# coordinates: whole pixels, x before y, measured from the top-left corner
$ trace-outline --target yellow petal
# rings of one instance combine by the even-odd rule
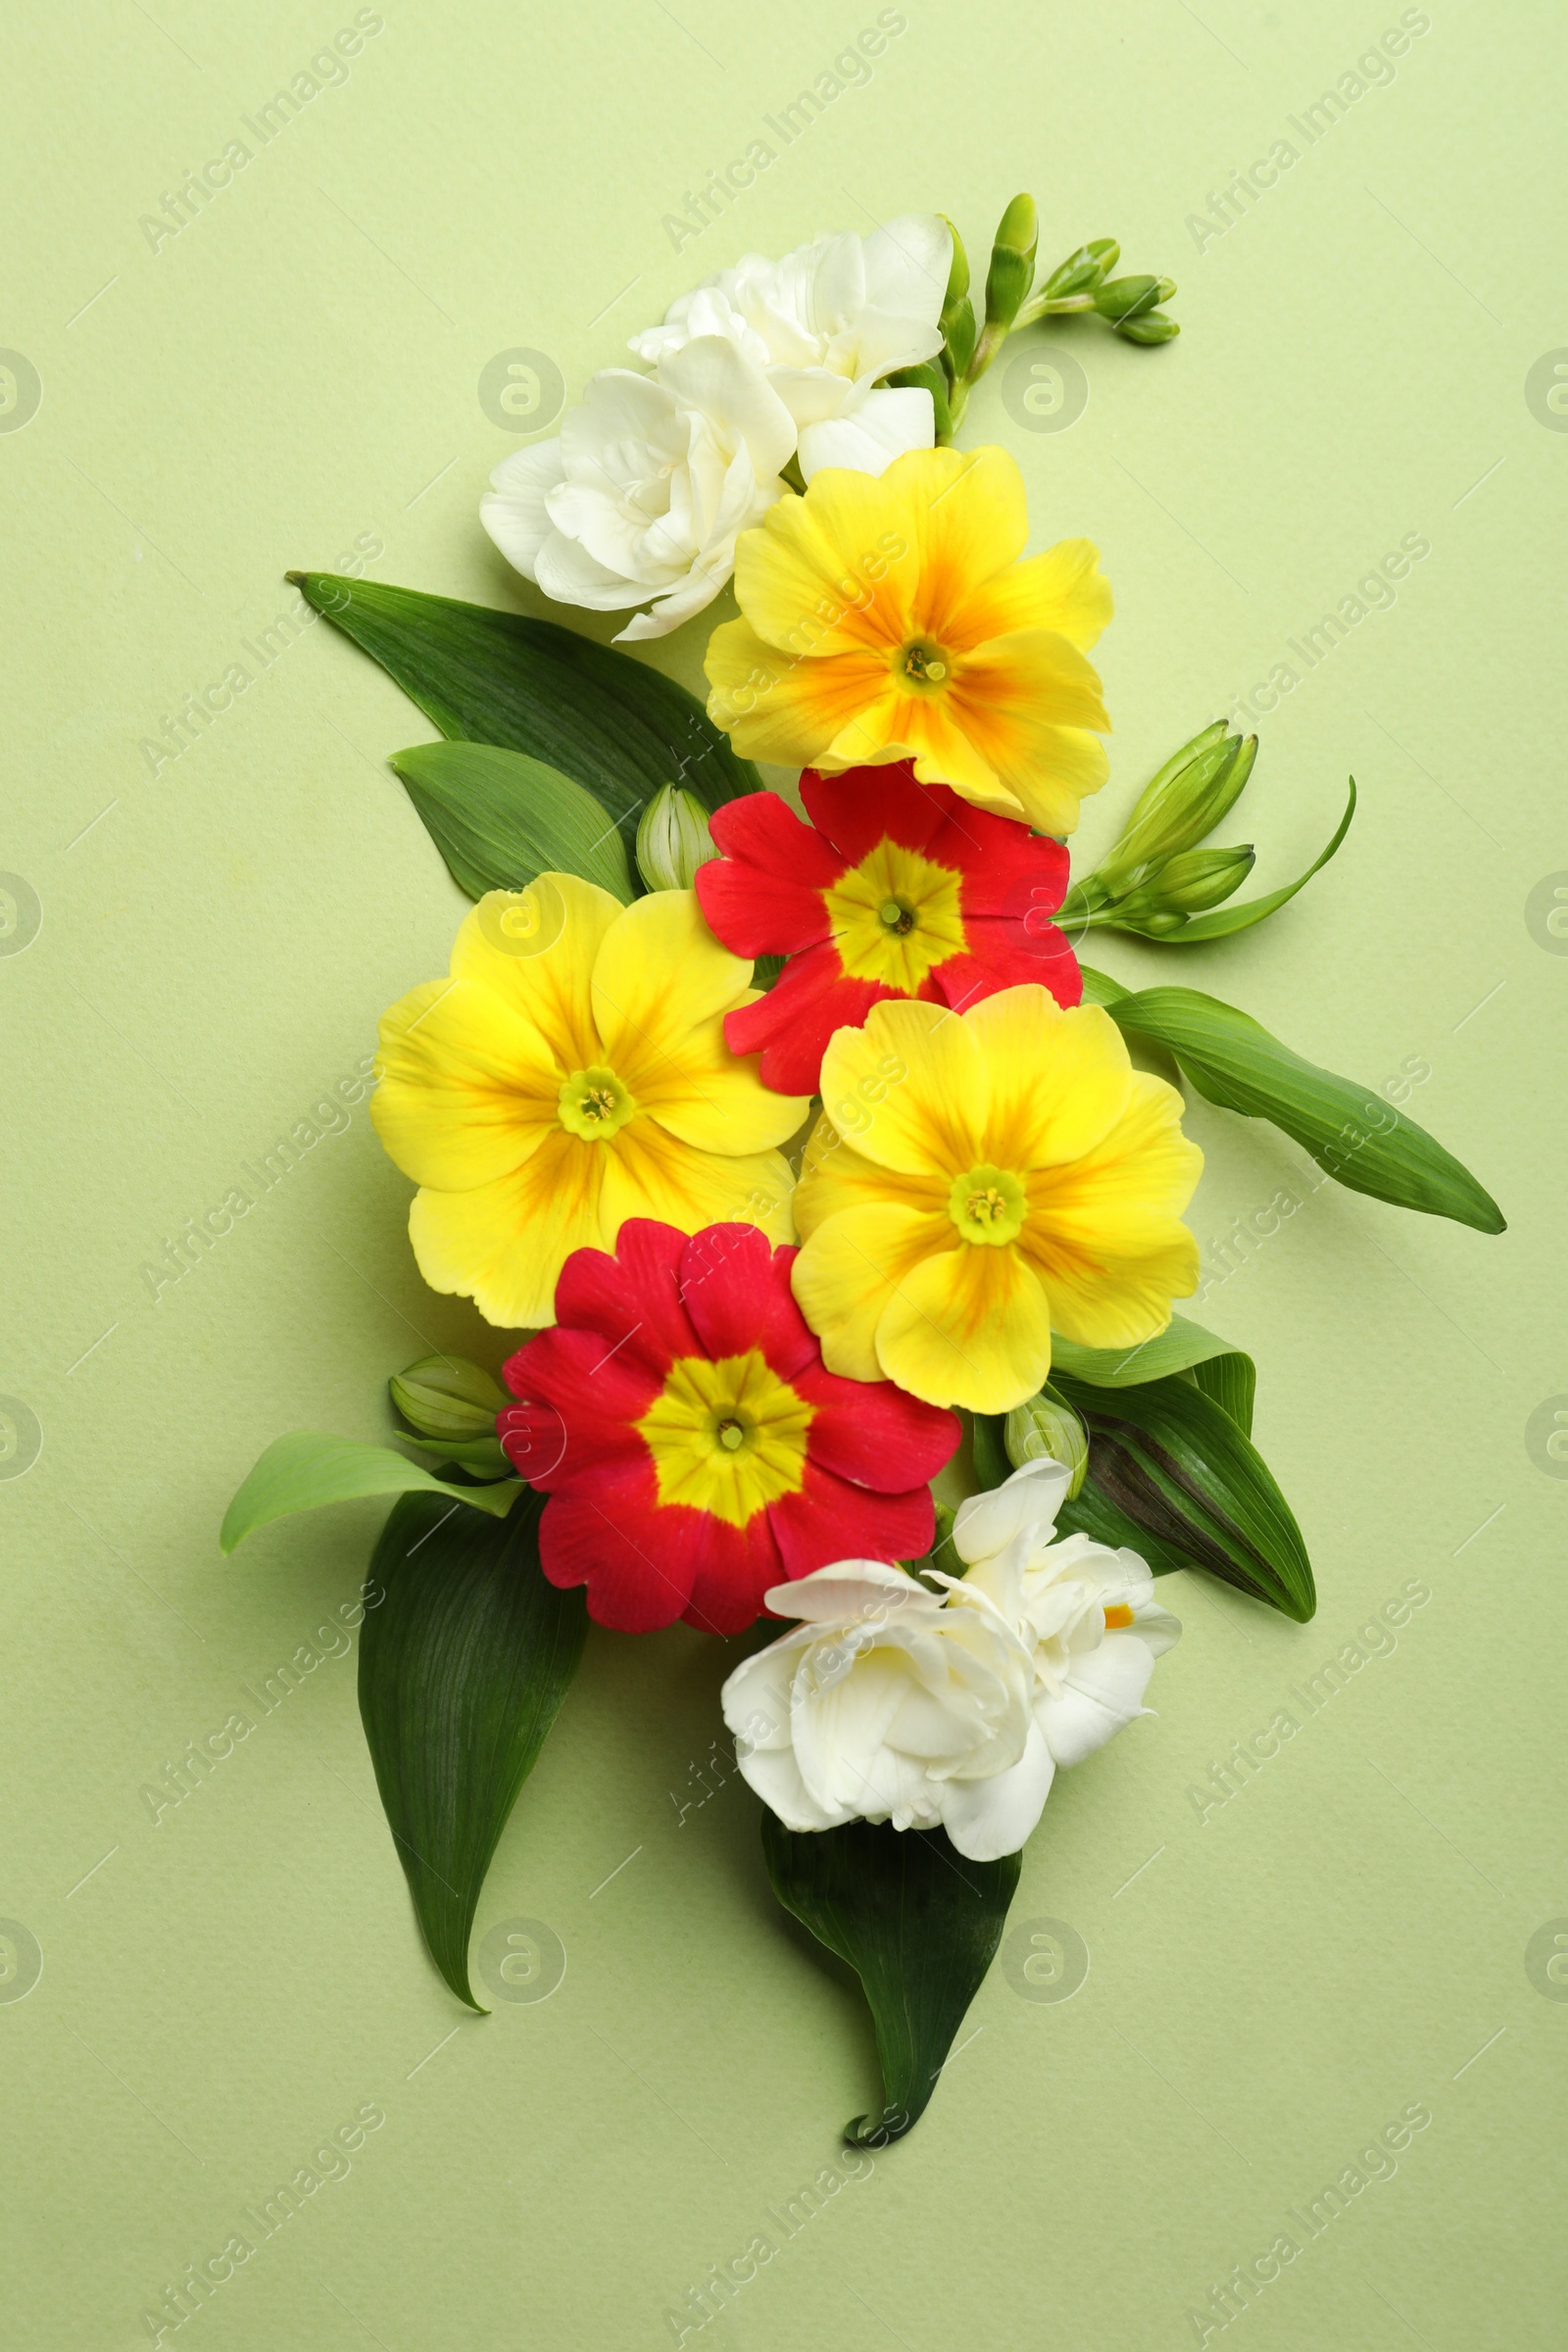
[[[877,1326],[900,1287],[928,1256],[961,1248],[951,1220],[891,1200],[840,1211],[825,1220],[805,1242],[792,1271],[792,1288],[807,1321],[819,1340],[826,1368],[845,1377],[867,1381],[883,1377],[876,1347]]]
[[[525,1161],[556,1123],[561,1073],[535,1025],[477,981],[459,978],[423,983],[384,1013],[380,1025],[379,1081],[370,1102],[371,1119],[386,1151],[400,1168],[419,1183],[459,1191],[489,1184]]]
[[[902,510],[892,479],[832,467],[814,476],[808,498],[784,498],[768,509],[761,525],[742,534],[736,543],[735,585],[737,600],[752,626],[764,641],[795,659],[831,656],[853,650],[899,645],[908,633],[907,610],[919,561],[913,537],[897,529]]]
[[[945,1006],[912,1000],[874,1004],[863,1027],[836,1030],[824,1054],[821,1079],[824,1111],[861,1155],[886,1169],[912,1176],[953,1178],[979,1162],[987,1113],[988,1085],[985,1064],[963,1017]]]
[[[815,764],[839,733],[887,690],[887,657],[867,650],[804,660],[767,644],[744,619],[715,628],[710,642],[705,664],[711,688],[708,708],[713,722],[730,733],[740,756],[786,765]]]
[[[1055,820],[1049,829],[1062,831],[1076,824],[1078,797],[1100,787],[1107,768],[1103,751],[1085,730],[1108,730],[1098,675],[1082,654],[1062,637],[1046,631],[1027,631],[995,639],[958,659],[947,703],[953,718],[1004,787],[1022,805],[1031,822],[1044,829],[1047,811]]]
[[[453,950],[452,975],[477,979],[535,1025],[565,1073],[599,1063],[602,1057],[592,1016],[590,983],[602,940],[624,909],[610,893],[572,874],[543,873],[520,894],[489,893],[464,920]],[[509,932],[502,919],[519,909],[528,927]]]
[[[625,1218],[650,1216],[691,1234],[711,1223],[735,1222],[757,1224],[776,1245],[793,1239],[792,1198],[795,1176],[783,1154],[772,1151],[717,1155],[677,1141],[651,1118],[637,1117],[602,1149],[606,1156],[600,1210],[609,1249]]]
[[[987,1068],[989,1108],[983,1156],[998,1166],[1023,1173],[1078,1161],[1108,1136],[1132,1100],[1134,1076],[1123,1036],[1107,1012],[1094,1004],[1062,1009],[1042,986],[1028,984],[999,992],[966,1011],[962,1019]]]
[[[930,1403],[995,1414],[1010,1410],[1036,1393],[1050,1370],[1052,1309],[1039,1278],[1015,1249],[960,1245],[956,1250],[917,1265],[892,1294],[876,1331],[876,1354],[882,1371],[906,1391]]]
[[[1094,645],[1114,614],[1110,588],[1099,566],[1099,550],[1087,539],[1070,539],[1008,569],[1005,573],[977,589],[962,616],[963,638],[952,637],[949,642],[970,647],[992,638],[1020,631],[1051,630],[1084,652]]]
[[[471,1298],[486,1320],[506,1328],[540,1327],[553,1322],[555,1287],[566,1255],[581,1246],[604,1247],[599,1196],[607,1152],[605,1145],[582,1142],[558,1128],[520,1168],[493,1183],[463,1192],[420,1190],[410,1208],[410,1235],[421,1275],[433,1290]]]
[[[1189,1296],[1198,1284],[1199,1254],[1196,1240],[1179,1220],[1201,1172],[1202,1152],[1180,1131],[1181,1097],[1160,1079],[1134,1071],[1126,1110],[1095,1150],[1074,1164],[1040,1171],[1027,1184],[1031,1212],[1018,1242],[1048,1286],[1056,1327],[1068,1338],[1097,1348],[1139,1344],[1166,1327],[1172,1298]]]
[[[891,466],[881,479],[888,497],[905,496],[919,553],[920,574],[913,614],[916,629],[946,646],[968,645],[967,614],[984,585],[1017,562],[1027,540],[1027,503],[1018,465],[1005,450],[994,445],[963,453],[951,448],[910,453]]]
[[[891,1200],[933,1214],[946,1215],[952,1184],[948,1177],[890,1176],[888,1171],[859,1156],[823,1113],[806,1147],[793,1203],[798,1229],[807,1238],[827,1218],[843,1209]]]

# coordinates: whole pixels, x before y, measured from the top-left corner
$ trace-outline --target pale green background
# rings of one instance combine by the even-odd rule
[[[530,608],[477,529],[477,492],[511,441],[478,407],[480,369],[514,345],[554,354],[572,394],[680,290],[737,256],[925,205],[951,211],[978,249],[1016,187],[1039,194],[1049,260],[1099,233],[1179,279],[1180,343],[1149,353],[1070,328],[1093,397],[1070,431],[1022,431],[988,381],[963,437],[1006,439],[1028,476],[1036,544],[1080,531],[1100,541],[1120,610],[1103,646],[1114,779],[1082,835],[1092,852],[1152,763],[1248,686],[1408,531],[1433,552],[1266,724],[1256,782],[1231,830],[1282,880],[1327,836],[1353,768],[1362,813],[1331,873],[1265,932],[1189,958],[1110,945],[1106,966],[1209,986],[1373,1089],[1419,1057],[1413,1108],[1502,1200],[1501,1241],[1322,1189],[1201,1311],[1261,1360],[1258,1434],[1310,1541],[1323,1601],[1305,1631],[1190,1577],[1167,1588],[1189,1630],[1153,1688],[1159,1712],[1055,1789],[1013,1916],[1069,1921],[1093,1954],[1088,1984],[1064,2005],[1025,2002],[996,1970],[926,2122],[786,2246],[705,2339],[737,2348],[1174,2347],[1197,2340],[1187,2313],[1411,2101],[1433,2124],[1239,2322],[1255,2352],[1556,2345],[1562,2306],[1561,2095],[1568,2014],[1526,1976],[1527,1940],[1568,1908],[1562,1760],[1561,1485],[1526,1451],[1527,1418],[1563,1391],[1562,959],[1526,927],[1528,894],[1568,862],[1562,815],[1562,437],[1526,406],[1527,371],[1562,344],[1561,11],[1432,3],[1429,33],[1239,223],[1199,253],[1187,218],[1399,19],[1396,5],[929,6],[721,221],[677,255],[661,219],[876,18],[875,7],[634,0],[546,9],[394,0],[365,53],[181,234],[151,252],[137,224],[355,11],[104,0],[67,14],[10,11],[6,344],[37,367],[42,409],[0,444],[8,572],[4,865],[39,894],[42,933],[0,967],[9,1082],[1,1387],[39,1415],[42,1457],[0,1494],[7,1606],[0,1909],[39,1938],[42,1982],[1,2014],[8,2347],[93,2352],[142,2341],[140,2310],[368,2099],[386,2127],[190,2324],[211,2350],[661,2345],[667,2308],[820,2167],[876,2087],[862,2014],[784,1930],[764,1888],[753,1799],[733,1779],[693,1811],[726,1653],[683,1629],[640,1642],[599,1634],[487,1884],[477,1925],[541,1918],[569,1953],[554,1999],[469,2019],[426,1964],[376,1801],[346,1657],[329,1662],[156,1828],[138,1792],[359,1586],[373,1509],[272,1531],[221,1563],[220,1508],[263,1444],[292,1425],[379,1434],[384,1377],[431,1343],[502,1352],[467,1310],[422,1290],[403,1231],[408,1191],[360,1112],[155,1305],[137,1270],[371,1047],[378,1011],[443,963],[461,902],[382,759],[430,729],[370,664],[319,627],[156,777],[137,746],[288,605],[280,574],[379,538],[376,577]],[[1412,1576],[1433,1600],[1236,1798],[1201,1821],[1187,1791]],[[1199,1105],[1204,1245],[1303,1172],[1283,1141]],[[701,625],[656,655],[696,683]]]

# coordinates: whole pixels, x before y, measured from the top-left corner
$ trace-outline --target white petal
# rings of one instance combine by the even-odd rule
[[[932,395],[921,387],[894,387],[868,392],[851,413],[801,428],[799,450],[802,477],[808,483],[817,471],[833,466],[879,476],[896,457],[914,449],[931,448],[936,440]]]
[[[645,602],[654,591],[649,584],[626,580],[594,560],[578,543],[554,530],[536,555],[534,576],[544,593],[557,601],[579,605],[593,610],[612,611]]]
[[[940,318],[952,266],[952,235],[945,221],[933,214],[910,214],[896,218],[863,239],[865,299],[867,306],[934,329]]]
[[[1038,1726],[1032,1723],[1023,1756],[1011,1768],[983,1780],[951,1780],[945,1785],[942,1805],[944,1827],[957,1851],[976,1862],[992,1861],[1020,1850],[1037,1825],[1051,1788],[1056,1765]]]
[[[1100,1646],[1086,1657],[1075,1659],[1065,1689],[1056,1696],[1040,1695],[1035,1702],[1036,1717],[1057,1763],[1065,1767],[1078,1763],[1106,1742],[1142,1710],[1142,1701],[1154,1665],[1153,1654],[1134,1631],[1108,1633]]]
[[[878,1561],[851,1559],[823,1567],[803,1578],[775,1586],[763,1595],[765,1606],[777,1615],[823,1623],[850,1624],[869,1614],[883,1614],[891,1604],[934,1616],[942,1604],[925,1588],[897,1568]]]
[[[854,1807],[829,1810],[820,1805],[808,1788],[792,1750],[757,1751],[739,1762],[744,1779],[787,1827],[795,1831],[816,1832],[841,1825],[858,1816]]]
[[[696,410],[722,424],[729,447],[743,442],[751,456],[754,473],[763,478],[775,476],[793,454],[796,433],[789,412],[761,369],[729,341],[715,334],[696,337],[661,363],[660,382],[683,407]]]
[[[1029,1462],[991,1492],[967,1498],[957,1506],[952,1540],[960,1557],[972,1565],[998,1554],[1022,1534],[1043,1542],[1049,1539],[1071,1478],[1070,1470],[1047,1457]]]
[[[482,525],[507,561],[525,577],[534,578],[536,556],[553,529],[545,502],[547,492],[562,481],[564,470],[560,437],[514,453],[497,465],[491,475],[491,490],[480,499],[480,516]]]

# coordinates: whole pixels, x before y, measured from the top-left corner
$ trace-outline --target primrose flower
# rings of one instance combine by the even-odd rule
[[[1083,982],[1071,948],[1050,919],[1065,892],[1069,861],[1060,844],[974,808],[946,787],[918,785],[906,764],[848,771],[828,778],[808,770],[799,787],[810,821],[804,825],[775,793],[746,794],[725,805],[710,821],[712,838],[724,855],[701,868],[694,887],[714,934],[739,955],[782,954],[789,959],[770,992],[726,1020],[726,1039],[736,1053],[761,1052],[762,1081],[792,1095],[815,1093],[827,1041],[838,1027],[859,1025],[875,1002],[906,996],[962,1007],[1012,984],[1040,981],[1063,1004],[1078,1003]]]
[[[1111,597],[1091,543],[1072,539],[1021,563],[1028,528],[1022,477],[1008,453],[995,448],[913,450],[877,477],[835,467],[816,476],[803,498],[783,498],[735,542],[735,588],[742,617],[714,629],[706,657],[710,715],[747,758],[833,772],[910,758],[919,783],[947,783],[974,804],[1059,836],[1076,826],[1080,800],[1104,783],[1108,762],[1096,735],[1109,728],[1097,673],[1084,657],[1111,616]]]
[[[584,1586],[594,1621],[635,1633],[683,1618],[707,1631],[732,1635],[754,1622],[771,1586],[811,1572],[851,1543],[894,1558],[923,1554],[934,1534],[929,1481],[953,1454],[960,1433],[955,1416],[915,1401],[885,1380],[861,1385],[830,1374],[789,1290],[793,1249],[772,1250],[754,1226],[716,1225],[689,1239],[662,1223],[635,1218],[622,1227],[613,1256],[586,1249],[569,1257],[559,1282],[556,1327],[531,1340],[504,1368],[516,1401],[498,1416],[498,1437],[515,1468],[549,1497],[539,1527],[543,1572],[557,1587]]]
[[[808,1105],[771,1091],[723,1042],[725,1013],[753,1002],[749,967],[713,940],[690,891],[661,891],[624,907],[607,892],[568,873],[542,874],[522,893],[490,892],[462,923],[448,978],[419,985],[383,1015],[372,1119],[390,1157],[419,1184],[409,1226],[420,1272],[434,1290],[471,1297],[492,1324],[538,1327],[552,1322],[557,1276],[573,1250],[611,1247],[626,1218],[656,1215],[689,1230],[722,1219],[755,1223],[778,1241],[790,1235],[791,1167],[775,1148],[797,1129]]]
[[[803,1243],[793,1288],[830,1369],[862,1380],[884,1375],[929,1402],[1003,1414],[1037,1394],[1050,1370],[1053,1331],[1091,1347],[1135,1347],[1167,1326],[1172,1298],[1192,1293],[1198,1280],[1198,1244],[1179,1220],[1201,1169],[1201,1153],[1180,1131],[1181,1096],[1161,1079],[1134,1070],[1117,1025],[1097,1005],[1062,1009],[1040,985],[1008,988],[961,1013],[920,1002],[878,1003],[861,1029],[836,1032],[821,1067],[825,1111],[808,1147],[794,1205]]]

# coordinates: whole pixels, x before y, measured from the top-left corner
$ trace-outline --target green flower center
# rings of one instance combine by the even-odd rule
[[[969,1243],[1001,1247],[1013,1241],[1021,1230],[1028,1209],[1024,1189],[1016,1174],[982,1163],[956,1178],[951,1188],[948,1210],[961,1237]]]
[[[908,683],[918,689],[938,689],[945,685],[950,675],[950,663],[942,648],[927,641],[915,641],[904,647],[900,660],[903,675]]]
[[[906,902],[896,898],[889,898],[878,909],[878,920],[887,931],[901,937],[906,936],[915,926],[917,918],[915,909]]]
[[[574,1072],[561,1087],[559,1097],[560,1119],[564,1127],[586,1142],[610,1140],[633,1115],[637,1105],[626,1088],[612,1070],[601,1065]]]

